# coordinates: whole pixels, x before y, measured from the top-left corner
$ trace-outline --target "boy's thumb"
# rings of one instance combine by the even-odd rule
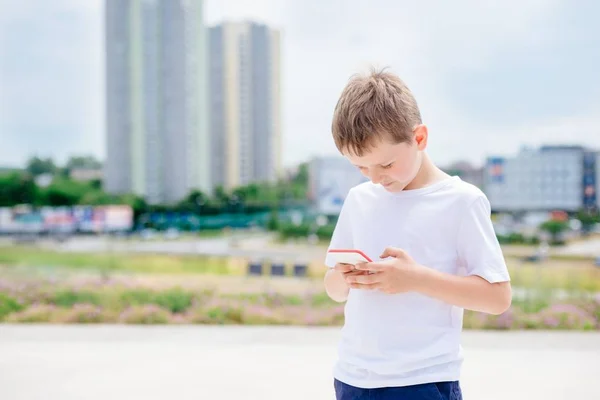
[[[381,255],[380,258],[384,258],[391,257],[397,258],[401,256],[405,253],[403,249],[392,247],[387,247]]]

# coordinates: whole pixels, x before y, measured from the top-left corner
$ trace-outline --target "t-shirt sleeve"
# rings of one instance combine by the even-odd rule
[[[491,214],[491,208],[488,200],[482,193],[468,208],[464,214],[461,223],[458,234],[458,256],[466,270],[467,275],[476,275],[481,277],[492,283],[510,281],[510,278],[504,257],[490,218]]]
[[[353,240],[351,215],[352,201],[352,189],[346,197],[339,215],[328,249],[351,249],[354,247]],[[335,262],[331,256],[327,255],[325,259],[325,266],[332,268],[335,266]]]

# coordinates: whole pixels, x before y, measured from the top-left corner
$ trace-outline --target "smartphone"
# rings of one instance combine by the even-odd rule
[[[360,250],[354,249],[331,249],[327,251],[330,258],[334,260],[336,264],[346,264],[355,265],[361,263],[373,262],[365,253]]]

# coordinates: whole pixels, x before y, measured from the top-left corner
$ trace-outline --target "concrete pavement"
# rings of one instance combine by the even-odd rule
[[[176,240],[165,240],[161,239],[144,241],[136,239],[127,240],[121,239],[110,239],[106,237],[73,237],[62,243],[58,243],[52,240],[42,240],[38,244],[47,249],[68,252],[121,253],[145,253],[183,255],[198,255],[228,257],[236,257],[256,259],[295,260],[309,261],[316,258],[324,258],[325,248],[317,246],[273,245],[273,234],[243,234],[212,238],[200,238]]]
[[[335,355],[338,330],[334,328],[171,326],[149,327],[121,326],[84,326],[0,325],[0,400],[43,400],[170,399],[242,399],[278,400],[333,399],[331,368]],[[478,332],[466,331],[463,339],[466,356],[462,383],[465,400],[600,399],[600,386],[596,383],[600,373],[600,333],[496,332]]]

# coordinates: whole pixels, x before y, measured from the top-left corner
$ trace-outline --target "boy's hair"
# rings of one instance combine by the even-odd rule
[[[412,132],[416,126],[422,123],[419,109],[416,101],[412,93],[403,81],[397,76],[384,70],[379,71],[373,70],[366,76],[355,75],[348,83],[342,93],[335,108],[332,125],[332,132],[335,144],[340,152],[345,150],[361,156],[372,146],[377,139],[387,139],[394,143],[410,142],[412,138]]]

